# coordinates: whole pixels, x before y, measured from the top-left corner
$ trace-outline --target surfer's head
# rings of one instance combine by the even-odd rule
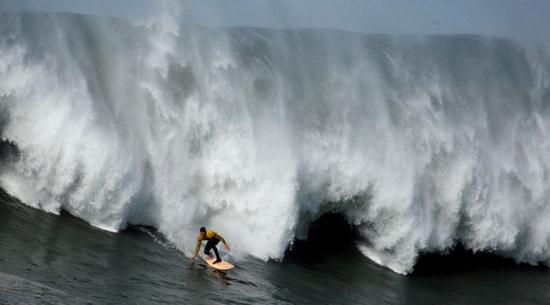
[[[205,227],[201,227],[199,231],[200,234],[202,235],[206,234],[206,228]]]

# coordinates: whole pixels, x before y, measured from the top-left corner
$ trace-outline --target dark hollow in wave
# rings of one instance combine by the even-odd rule
[[[354,226],[350,225],[343,215],[338,213],[326,213],[310,224],[308,231],[307,240],[295,240],[291,247],[287,251],[284,258],[289,257],[295,259],[318,258],[321,256],[346,252],[353,252],[357,251],[355,247],[356,240],[360,237]]]

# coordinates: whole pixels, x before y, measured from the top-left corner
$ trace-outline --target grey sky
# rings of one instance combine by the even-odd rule
[[[210,26],[229,26],[238,25],[272,27],[334,28],[371,33],[411,33],[420,34],[443,33],[467,33],[509,37],[550,42],[550,0],[464,0],[460,1],[426,0],[391,0],[385,1],[361,0],[281,0],[277,1],[255,0],[180,0],[183,20],[188,23]],[[144,0],[0,0],[0,9],[16,9],[78,12],[112,16],[137,17],[153,15],[160,1]]]

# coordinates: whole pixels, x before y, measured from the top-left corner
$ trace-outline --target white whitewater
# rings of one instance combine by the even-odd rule
[[[55,213],[65,210],[95,226],[116,232],[130,223],[154,226],[181,250],[191,252],[198,226],[205,225],[224,233],[238,255],[250,254],[262,259],[280,258],[295,237],[304,237],[308,224],[326,212],[342,213],[364,236],[357,246],[367,257],[400,273],[410,272],[420,252],[444,251],[459,242],[472,249],[490,251],[532,264],[550,259],[550,81],[550,52],[542,46],[527,46],[507,40],[472,36],[388,37],[319,30],[210,29],[180,26],[172,16],[160,17],[161,22],[132,23],[92,16],[2,13],[0,17],[0,102],[2,140],[18,146],[18,160],[1,164],[0,186],[28,205]]]

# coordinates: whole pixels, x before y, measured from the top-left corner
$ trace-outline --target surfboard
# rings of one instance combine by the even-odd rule
[[[222,270],[223,271],[231,269],[235,267],[231,264],[227,262],[222,260],[221,262],[214,264],[212,263],[216,260],[214,256],[214,258],[210,258],[202,256],[203,260],[211,267],[218,270]]]

